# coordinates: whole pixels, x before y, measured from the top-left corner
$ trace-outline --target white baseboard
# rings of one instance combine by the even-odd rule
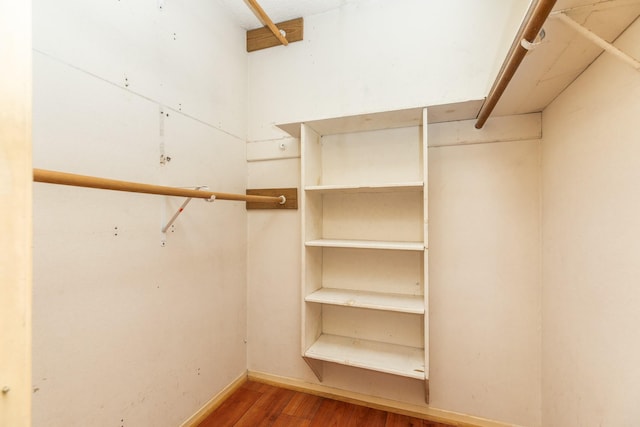
[[[514,425],[448,411],[406,403],[325,386],[320,384],[309,383],[304,381],[260,372],[248,371],[248,380],[265,383],[280,387],[351,403],[437,422],[450,424],[461,427],[513,427]]]
[[[225,400],[234,392],[247,381],[247,373],[245,372],[207,402],[192,416],[181,424],[181,427],[196,427],[214,411]]]

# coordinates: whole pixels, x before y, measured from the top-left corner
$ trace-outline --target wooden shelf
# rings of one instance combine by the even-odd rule
[[[407,182],[405,183],[392,183],[369,185],[332,185],[310,186],[305,187],[305,191],[309,192],[328,193],[373,193],[396,192],[421,192],[424,187],[424,182]]]
[[[305,357],[392,374],[421,380],[425,380],[424,365],[424,349],[339,336],[323,334],[305,353]]]
[[[344,306],[362,308],[417,314],[424,314],[424,296],[382,293],[342,289],[322,288],[305,297],[305,301],[309,302]]]
[[[304,122],[321,135],[349,133],[410,126],[424,125],[423,118],[423,107],[400,110],[324,119]],[[432,106],[428,106],[428,123],[437,123],[454,121],[475,119],[483,103],[482,99],[463,102]],[[301,136],[300,130],[302,122],[293,122],[295,123],[277,124],[279,128],[297,138]]]
[[[425,251],[425,244],[422,242],[408,242],[386,241],[354,240],[321,239],[320,239],[305,242],[306,247],[323,247],[346,248],[372,249],[395,250],[421,251]]]

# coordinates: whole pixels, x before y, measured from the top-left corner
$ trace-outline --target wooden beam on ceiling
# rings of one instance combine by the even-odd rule
[[[257,28],[246,32],[247,39],[246,44],[248,52],[264,49],[275,46],[279,46],[281,42],[268,27]],[[303,40],[303,32],[304,26],[303,17],[275,24],[279,29],[285,32],[288,42],[295,42]]]

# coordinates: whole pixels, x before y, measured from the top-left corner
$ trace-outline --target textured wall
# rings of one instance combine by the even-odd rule
[[[184,200],[174,198],[34,184],[34,214],[34,426],[175,426],[193,414],[209,399],[246,370],[246,215],[243,203],[192,201],[165,237],[159,230]],[[208,184],[213,191],[244,193],[246,178],[245,148],[246,68],[243,33],[214,1],[182,2],[91,2],[68,0],[60,2],[37,1],[34,5],[34,167],[142,182],[189,187]],[[172,160],[161,165],[162,154]]]

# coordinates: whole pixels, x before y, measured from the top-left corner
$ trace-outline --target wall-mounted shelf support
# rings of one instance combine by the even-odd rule
[[[247,52],[251,52],[281,45],[280,41],[267,26],[246,31],[246,48]],[[289,43],[297,42],[303,40],[304,32],[304,22],[302,17],[275,24],[280,32],[286,33],[286,36]]]
[[[162,233],[166,233],[166,232],[171,226],[193,198],[189,196],[174,214],[167,223],[162,229]],[[211,202],[215,201],[215,194],[208,199],[203,200],[207,202]],[[209,188],[206,186],[198,186],[194,189],[199,190]]]
[[[245,193],[249,196],[266,196],[277,197],[277,201],[273,201],[265,199],[265,201],[248,201],[246,205],[246,210],[261,209],[298,209],[298,199],[297,188],[269,188],[267,189],[247,189]]]

